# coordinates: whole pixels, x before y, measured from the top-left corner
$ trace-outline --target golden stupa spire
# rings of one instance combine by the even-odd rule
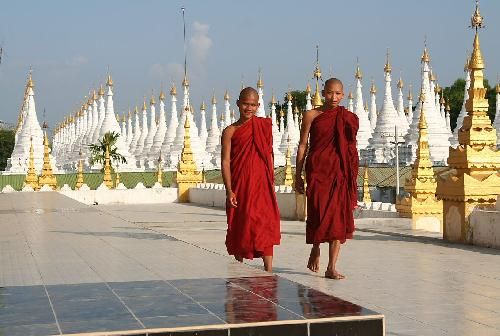
[[[497,83],[496,86],[496,93],[499,94],[500,94],[500,83]]]
[[[310,94],[311,92],[311,87],[309,82],[308,81],[306,88],[306,94]]]
[[[349,99],[354,99],[352,91],[349,91],[348,98]]]
[[[225,91],[224,100],[229,101],[230,97],[228,91],[228,90]]]
[[[101,85],[99,89],[98,95],[100,96],[104,96],[105,93],[104,90],[103,86]]]
[[[317,79],[316,80],[316,84],[315,91],[313,96],[312,101],[313,108],[317,108],[323,105],[322,99],[321,97],[320,90],[319,81],[322,80],[322,74],[320,69],[319,60],[319,47],[317,44],[316,49],[317,53],[316,61],[316,65],[313,74],[313,78]]]
[[[263,88],[264,84],[263,86],[262,73],[260,66],[259,68],[258,75],[257,88]]]
[[[211,101],[212,105],[215,105],[217,102],[215,94],[215,90],[214,89],[213,95]]]
[[[160,92],[159,99],[161,101],[165,101],[165,94],[162,88]]]
[[[271,103],[272,105],[276,105],[277,103],[276,98],[274,94],[274,91],[273,91],[271,99]]]
[[[143,102],[142,111],[146,111],[147,110],[146,97],[144,97]]]
[[[39,183],[40,187],[47,185],[54,190],[57,188],[57,181],[55,176],[53,173],[50,160],[50,152],[48,138],[46,132],[44,134],[44,154],[42,170],[41,174],[39,178]]]
[[[33,90],[34,86],[34,82],[32,78],[32,70],[30,69],[28,77],[27,88],[32,88]]]
[[[75,186],[75,190],[79,190],[82,185],[84,184],[83,167],[83,159],[80,158],[78,163],[78,167],[77,178]],[[81,152],[80,150],[80,154],[81,156]]]
[[[152,93],[150,101],[150,105],[155,105],[156,103],[155,98],[153,93]]]
[[[184,78],[182,82],[182,86],[185,87],[189,87],[189,82],[187,76],[187,75],[185,72]]]
[[[108,145],[107,143],[105,150],[105,154],[104,171],[103,182],[110,190],[113,186],[113,182],[111,172],[110,153],[109,143]]]
[[[173,82],[170,90],[170,94],[171,96],[175,96],[177,95],[177,91],[176,87],[174,83]]]
[[[409,87],[407,99],[412,101],[413,99],[412,89],[412,85],[410,82]]]
[[[190,136],[190,120],[189,116],[186,116],[184,126],[184,136],[183,147],[176,175],[176,180],[178,187],[178,192],[179,202],[189,202],[189,188],[194,186],[198,183],[201,183],[202,179],[201,172],[197,171],[196,164],[194,160]]]
[[[424,43],[424,49],[423,53],[421,57],[421,62],[424,63],[429,63],[430,61],[430,56],[427,47],[427,39],[425,36]]]
[[[113,81],[111,75],[112,74],[108,74],[108,76],[106,84],[108,86],[113,86]]]
[[[359,62],[357,62],[357,64],[355,72],[355,78],[361,80],[363,76],[361,71],[360,69]]]
[[[27,172],[26,176],[25,181],[24,180],[25,185],[31,185],[34,191],[39,189],[38,179],[38,175],[37,177],[34,161],[34,151],[32,138],[30,138],[30,147],[29,160]]]
[[[404,87],[404,82],[401,77],[400,77],[397,83],[397,87],[401,89],[405,88]]]
[[[115,188],[121,183],[120,179],[120,175],[118,170],[115,170],[115,182],[114,184]]]
[[[390,63],[390,51],[388,47],[386,55],[386,63],[384,67],[384,72],[387,73],[391,73],[392,69],[392,67]]]
[[[291,157],[290,138],[288,135],[287,142],[287,149],[285,157],[285,170],[284,185],[287,186],[292,186],[293,188],[293,178],[291,162]]]
[[[206,110],[206,107],[205,102],[203,99],[201,106],[200,105],[200,110]]]
[[[162,154],[160,149],[158,160],[157,158],[157,168],[156,175],[157,179],[156,182],[162,186],[163,186],[163,179],[162,160]]]
[[[372,78],[372,85],[371,83],[370,93],[372,94],[376,94],[377,92],[377,91],[374,80]]]
[[[372,203],[371,197],[370,194],[368,176],[368,167],[367,165],[364,169],[363,180],[363,197],[362,201],[366,204],[368,203]]]

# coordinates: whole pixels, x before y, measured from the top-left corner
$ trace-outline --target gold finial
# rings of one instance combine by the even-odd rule
[[[42,188],[42,186],[47,185],[54,190],[57,188],[57,182],[56,178],[53,173],[50,160],[50,153],[48,137],[46,132],[44,132],[44,154],[42,170],[41,174],[39,178],[39,184]]]
[[[445,102],[444,94],[440,99],[440,103],[441,105],[445,105],[446,101]]]
[[[349,90],[348,99],[353,99],[353,95],[351,90],[350,92]]]
[[[323,105],[322,99],[321,97],[319,84],[319,80],[322,79],[322,76],[319,63],[319,47],[317,44],[316,49],[317,53],[316,58],[316,64],[315,69],[313,73],[313,75],[316,80],[315,87],[315,91],[312,100],[312,104],[314,108],[317,108]]]
[[[164,89],[162,89],[159,96],[159,100],[164,101],[165,99],[165,94],[163,90]]]
[[[97,101],[98,98],[96,90],[95,89],[93,90],[92,99],[93,101]]]
[[[111,75],[112,74],[109,74],[107,80],[106,85],[109,86],[113,86],[113,81]]]
[[[144,97],[142,109],[142,111],[146,111],[147,109],[146,102],[146,98]]]
[[[26,176],[25,181],[24,181],[26,185],[31,185],[31,186],[34,190],[38,190],[39,186],[38,181],[38,177],[36,173],[34,161],[34,151],[32,138],[30,138],[30,147],[29,160],[27,172]]]
[[[224,100],[229,101],[230,97],[228,92],[227,89],[224,96]]]
[[[481,16],[479,8],[479,2],[480,1],[476,0],[476,6],[475,11],[472,17],[471,18],[471,25],[470,27],[476,30],[476,31],[484,26],[483,24],[484,18]]]
[[[204,100],[203,99],[201,106],[200,105],[200,110],[206,110],[206,108]]]
[[[259,72],[257,84],[257,88],[263,88],[263,84],[262,75],[261,69],[259,67]]]
[[[110,151],[109,144],[106,144],[105,149],[105,155],[104,172],[103,182],[110,190],[113,186],[113,183],[111,173],[110,153]]]
[[[170,95],[175,96],[177,95],[177,91],[176,87],[174,83],[173,82],[170,90]]]
[[[419,121],[419,128],[421,134],[422,132],[422,130],[427,129],[427,124],[426,120],[425,113],[423,106],[425,98],[425,94],[423,91],[421,95],[423,97],[421,101],[422,106]]]
[[[386,58],[386,63],[384,67],[384,71],[385,73],[389,73],[393,70],[392,69],[390,62],[390,51],[391,50],[387,49]]]
[[[271,103],[272,105],[276,105],[277,103],[276,98],[274,94],[275,93],[272,94]]]
[[[308,81],[306,88],[306,94],[310,94],[311,92],[311,87],[309,82]]]
[[[116,169],[115,174],[115,189],[120,183],[120,175],[118,171]]]
[[[34,86],[34,82],[32,78],[32,73],[30,69],[28,80],[27,87],[32,88],[33,90]]]
[[[211,101],[212,105],[215,105],[217,103],[215,95],[215,93],[214,91]]]
[[[356,67],[355,76],[355,78],[361,80],[363,75],[362,74],[361,69],[360,71],[359,63]]]
[[[404,85],[404,82],[400,76],[398,83],[397,82],[397,86],[398,88],[403,89]]]
[[[370,89],[370,93],[372,94],[376,94],[377,92],[376,87],[373,79],[372,81],[371,87]]]
[[[296,114],[299,114],[300,112],[298,108],[298,105],[295,105],[293,112]]]
[[[280,117],[282,117],[282,119],[285,115],[284,109],[282,108],[281,107],[280,113]]]
[[[150,100],[150,105],[155,105],[156,103],[153,93]]]
[[[365,112],[368,112],[369,111],[369,107],[367,102],[365,102],[364,105]]]
[[[287,96],[287,101],[292,101],[293,99],[293,97],[291,93],[290,88],[288,92],[287,91],[287,95],[286,98]]]
[[[430,74],[430,80],[434,82],[438,81],[437,80],[437,76],[434,71],[431,71]]]
[[[473,50],[469,66],[470,69],[484,69],[485,67],[484,62],[480,48],[479,35],[477,29],[476,29],[473,46]]]
[[[104,90],[103,86],[101,84],[98,94],[100,96],[104,96],[105,93]]]
[[[413,100],[412,87],[412,86],[410,83],[407,99],[409,100]]]
[[[189,82],[187,76],[187,74],[185,74],[184,77],[182,84],[183,87],[189,87]]]
[[[157,166],[157,173],[156,171],[157,180],[156,182],[163,186],[163,178],[162,161],[162,154],[160,150],[159,156],[157,160],[158,165]]]
[[[425,93],[423,89],[422,89],[420,94],[419,96],[419,100],[420,102],[424,102],[425,100]]]
[[[449,113],[451,109],[449,103],[449,99],[446,103],[446,105],[445,110]]]
[[[500,92],[500,83],[497,83],[496,86],[496,93],[499,94]]]
[[[429,53],[426,46],[425,45],[423,53],[421,57],[421,62],[429,63],[430,62],[430,58]]]
[[[436,84],[434,90],[434,91],[437,95],[441,90],[441,86],[440,88],[439,84]]]
[[[128,119],[131,119],[131,110],[129,107],[128,114]]]

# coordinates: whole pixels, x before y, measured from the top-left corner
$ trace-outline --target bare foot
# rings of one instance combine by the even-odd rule
[[[335,270],[326,269],[328,270],[325,271],[325,278],[337,280],[345,279],[345,276],[339,273]]]
[[[314,245],[311,249],[310,256],[308,261],[307,268],[314,272],[318,272],[319,271],[320,253],[320,248],[315,246]]]
[[[235,255],[234,258],[239,262],[243,262],[243,257]]]

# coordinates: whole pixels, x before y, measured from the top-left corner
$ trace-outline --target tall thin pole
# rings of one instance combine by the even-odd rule
[[[395,143],[396,163],[396,197],[400,196],[399,195],[400,184],[399,177],[400,176],[399,169],[399,158],[398,143],[399,145],[398,138],[398,128],[396,124],[395,126]]]
[[[185,78],[187,75],[187,52],[186,37],[186,33],[185,14],[185,8],[183,7],[180,9],[182,10],[183,28],[183,38],[184,56],[184,72]]]

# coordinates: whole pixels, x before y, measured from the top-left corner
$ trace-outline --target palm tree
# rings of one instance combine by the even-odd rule
[[[121,154],[117,152],[116,142],[120,134],[113,131],[105,133],[102,140],[98,140],[99,144],[90,144],[89,148],[91,152],[90,165],[94,165],[95,163],[99,163],[104,164],[105,159],[106,147],[110,148],[109,149],[110,159],[110,165],[112,161],[120,163],[127,163],[125,157]]]

